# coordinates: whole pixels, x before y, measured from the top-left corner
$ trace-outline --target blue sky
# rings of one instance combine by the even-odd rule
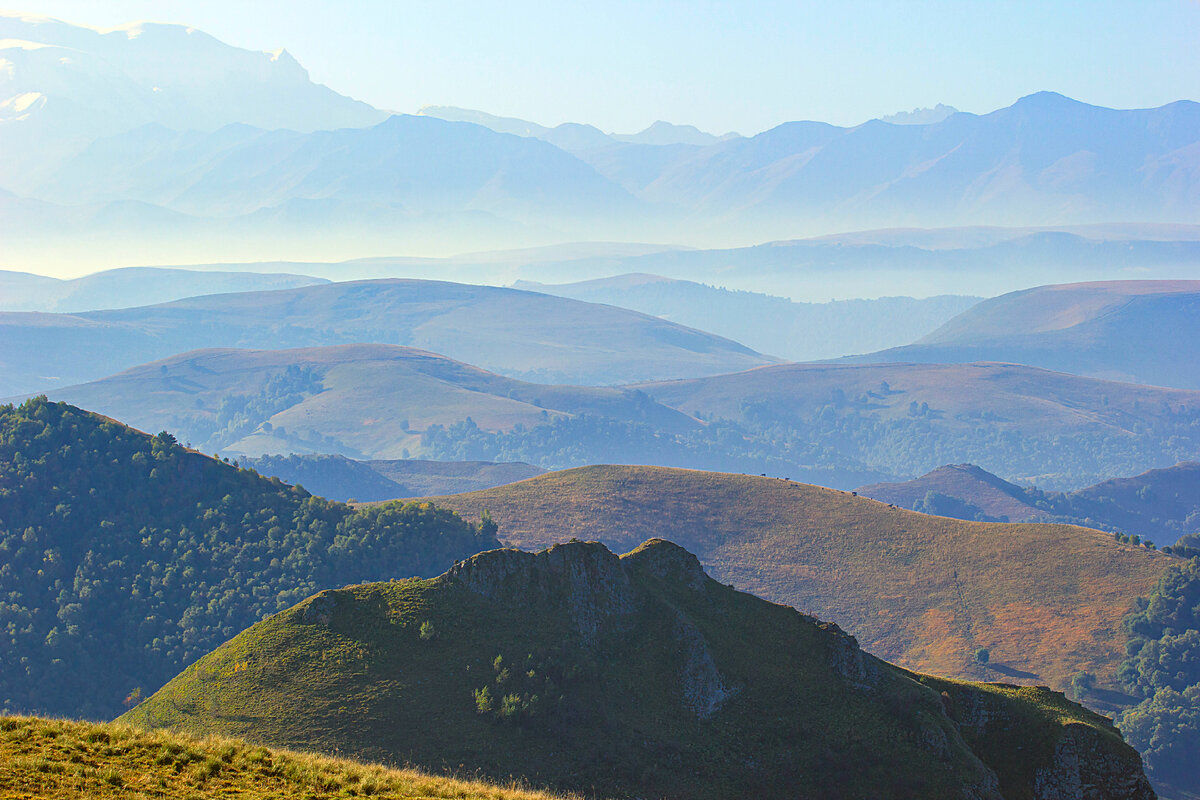
[[[519,0],[492,3],[436,0],[29,0],[15,8],[100,27],[140,20],[189,23],[237,46],[266,50],[286,47],[319,82],[388,110],[412,112],[424,104],[456,105],[553,124],[565,121],[589,122],[609,131],[632,132],[658,119],[695,124],[709,131],[753,133],[787,120],[815,119],[850,125],[887,113],[945,102],[967,111],[987,112],[1040,89],[1055,90],[1087,102],[1116,107],[1148,107],[1180,99],[1200,100],[1200,3],[1195,0],[1090,0],[1086,2],[965,0],[796,2],[543,1]]]

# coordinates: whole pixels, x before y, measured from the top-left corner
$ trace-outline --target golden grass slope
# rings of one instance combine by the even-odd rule
[[[106,724],[21,717],[0,717],[0,795],[8,800],[30,800],[48,798],[152,798],[178,800],[207,797],[236,797],[245,800],[320,800],[357,797],[472,800],[554,800],[552,795],[474,781],[456,780],[305,753],[254,746],[238,740],[212,736],[201,738],[163,731],[144,731],[125,724]]]
[[[1172,557],[1115,542],[1110,534],[1069,525],[980,523],[923,515],[836,490],[768,478],[653,467],[595,466],[557,472],[483,491],[438,498],[436,502],[473,518],[488,509],[499,523],[501,540],[528,550],[573,538],[601,540],[615,550],[629,550],[651,535],[669,539],[695,553],[714,578],[837,624],[857,636],[866,650],[905,667],[932,674],[1066,687],[1075,671],[1089,670],[1110,688],[1124,648],[1119,624],[1137,597],[1147,594]],[[977,648],[989,649],[992,663],[986,669],[973,662]]]

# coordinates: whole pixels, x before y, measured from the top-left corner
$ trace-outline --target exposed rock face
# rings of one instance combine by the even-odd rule
[[[729,687],[717,668],[708,644],[699,630],[680,614],[675,629],[675,635],[680,642],[684,653],[684,664],[682,678],[682,691],[683,703],[701,719],[708,719],[720,708],[725,701],[737,694],[738,689]]]
[[[831,664],[836,672],[852,684],[864,689],[874,688],[879,680],[879,667],[877,659],[862,651],[856,639],[852,636],[844,632],[832,625],[834,634],[829,641]]]
[[[1153,800],[1156,796],[1142,770],[1130,764],[1128,759],[1119,757],[1101,746],[1093,732],[1085,726],[1075,724],[1067,726],[1055,747],[1054,760],[1050,766],[1039,769],[1035,778],[1034,797],[1038,800]]]
[[[564,602],[578,633],[586,644],[593,644],[600,629],[607,620],[632,613],[634,600],[629,578],[619,558],[599,543],[569,542],[535,554],[509,549],[484,552],[455,565],[446,575],[486,598],[507,603]]]
[[[332,617],[332,613],[337,604],[337,598],[334,590],[325,590],[311,598],[302,611],[302,618],[304,622],[328,626]]]

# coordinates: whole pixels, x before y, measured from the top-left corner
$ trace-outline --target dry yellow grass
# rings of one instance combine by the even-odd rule
[[[564,797],[508,786],[432,776],[422,773],[299,752],[254,746],[238,740],[219,737],[197,738],[165,731],[146,731],[127,725],[41,719],[30,717],[0,717],[0,795],[8,800],[42,800],[50,798],[158,798],[166,800],[233,796],[245,800],[320,800],[359,797],[436,800],[553,800]]]

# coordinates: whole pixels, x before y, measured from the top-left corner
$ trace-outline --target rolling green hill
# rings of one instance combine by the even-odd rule
[[[238,735],[263,743],[405,761],[424,768],[458,764],[487,776],[517,775],[536,784],[605,796],[691,798],[757,797],[1046,798],[1048,787],[1073,797],[1087,786],[1095,798],[1153,798],[1136,752],[1123,743],[1110,722],[1045,689],[973,684],[914,674],[874,659],[838,628],[730,588],[707,577],[695,557],[676,545],[654,538],[620,559],[598,543],[570,542],[536,554],[507,549],[478,554],[434,580],[392,581],[323,592],[249,629],[196,663],[122,719],[133,724]]]
[[[648,536],[665,536],[696,554],[715,579],[839,624],[858,638],[869,652],[908,668],[949,676],[1046,684],[1065,690],[1075,672],[1091,671],[1104,689],[1118,689],[1115,672],[1125,650],[1121,619],[1175,559],[1161,553],[1117,543],[1109,533],[1065,525],[975,523],[914,513],[844,492],[770,478],[645,467],[597,466],[552,473],[506,486],[433,500],[470,518],[488,509],[499,525],[504,542],[529,550],[576,537],[599,540],[617,550],[628,550]],[[979,647],[991,651],[990,666],[976,664],[973,655]],[[1098,696],[1097,706],[1126,702],[1119,694]]]
[[[237,797],[246,800],[332,800],[339,798],[368,796],[394,800],[553,800],[552,795],[473,781],[456,780],[311,754],[254,746],[238,740],[210,736],[199,738],[162,731],[147,732],[123,724],[79,722],[23,717],[0,717],[0,793],[9,798],[88,798],[92,800],[153,797],[163,800],[192,800],[198,797]]]
[[[38,398],[17,407],[0,405],[0,675],[0,712],[31,711],[59,715],[113,716],[142,693],[152,691],[193,660],[256,621],[324,587],[354,582],[439,573],[455,561],[496,544],[491,527],[470,524],[448,511],[425,504],[355,510],[189,450],[165,432],[153,437],[79,408]]]

